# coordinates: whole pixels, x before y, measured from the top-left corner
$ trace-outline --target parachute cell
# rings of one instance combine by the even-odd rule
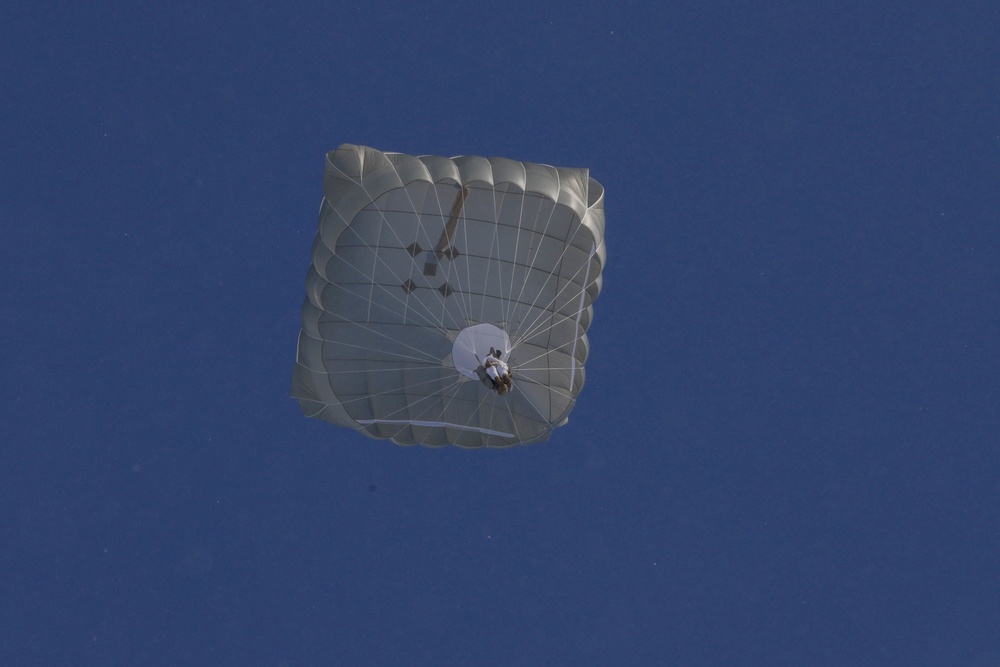
[[[584,382],[584,366],[589,350],[586,334],[601,285],[601,272],[605,260],[603,188],[585,169],[560,168],[499,158],[415,156],[383,152],[363,146],[344,145],[328,153],[323,195],[309,272],[291,392],[306,415],[402,444],[503,447],[546,440],[553,429],[565,423]],[[492,350],[500,353],[512,371],[512,388],[506,393],[497,392],[482,366]]]

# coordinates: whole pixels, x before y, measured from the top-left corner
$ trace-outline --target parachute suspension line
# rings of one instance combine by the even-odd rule
[[[435,358],[418,348],[413,347],[361,323],[348,320],[339,320],[340,322],[352,325],[362,329],[373,336],[375,336],[398,343],[409,350],[412,350],[417,356],[409,356],[385,352],[388,354],[421,364],[431,364],[440,368],[441,364],[441,360]],[[378,352],[383,352],[379,349],[362,345],[355,345],[343,342],[337,342],[336,345],[365,351]]]
[[[390,372],[395,373],[406,371],[433,371],[437,372],[441,365],[428,363],[423,367],[403,366],[372,369],[317,371],[329,375],[335,375],[339,376],[346,375],[352,375],[386,373]],[[371,348],[367,348],[356,346],[351,346],[355,348],[368,351],[378,351]]]
[[[450,260],[445,275],[445,285],[449,284],[454,256],[451,252],[458,220],[464,208],[465,201],[468,195],[468,189],[460,186],[458,194],[452,204],[449,214],[445,216],[439,191],[439,183],[427,182],[426,186],[434,196],[438,213],[436,218],[443,222],[443,230],[437,242],[433,244],[433,250],[427,250],[428,256],[427,262],[437,267],[441,259],[447,256]],[[424,219],[429,213],[426,209],[429,197],[425,194],[423,213],[418,212],[417,207],[410,194],[410,189],[403,187],[417,222],[418,231],[422,233],[429,247],[434,237],[431,230],[426,227]],[[451,326],[459,329],[463,323],[455,319],[455,314],[448,308],[447,295],[443,295],[440,313],[437,319],[442,331],[446,331],[445,316],[450,315],[452,319]],[[417,256],[415,252],[411,257],[415,268],[423,274],[423,270],[417,262]],[[459,311],[464,317],[463,304],[459,298]],[[413,243],[418,243],[420,238],[415,238]],[[463,291],[459,284],[458,294]]]
[[[426,305],[419,300],[415,301],[427,315],[420,323],[425,326],[438,330],[444,335],[447,335],[447,330],[440,318],[436,318]],[[379,239],[383,228],[388,228],[401,248],[405,245],[387,218],[384,211],[375,205],[373,209],[378,212],[380,218]],[[381,285],[380,287],[404,307],[404,321],[408,312],[418,316],[420,312],[409,306],[410,296],[408,292],[405,300],[401,299]],[[403,185],[402,189],[406,194],[419,230],[424,232],[425,237],[429,238],[414,204],[408,190]],[[402,284],[403,280],[388,263],[380,259],[377,245],[374,249],[366,243],[382,266],[397,280]],[[367,197],[370,204],[374,205],[376,201],[362,183],[360,187]],[[414,268],[419,269],[415,257],[411,257],[411,273]],[[352,229],[358,239],[363,241],[359,234],[348,225],[347,229]],[[374,286],[374,268],[371,277]],[[369,319],[370,317],[371,298],[369,304]],[[399,177],[393,164],[394,173]],[[412,279],[412,272],[410,278]]]
[[[524,216],[524,205],[528,194],[522,189],[519,210],[517,217],[518,222],[513,256],[513,261],[511,264],[511,271],[509,293],[509,297],[504,317],[504,322],[510,322],[513,316],[513,311],[517,302],[514,298],[514,285],[516,278],[520,248],[521,233],[523,228]],[[521,161],[522,173],[524,176],[523,181],[527,184],[527,170]]]
[[[520,437],[517,427],[517,423],[518,421],[514,413],[511,400],[504,400],[503,402],[505,407],[516,437]],[[519,391],[520,395],[524,397],[526,402],[530,405],[532,403],[522,391]],[[517,391],[516,385],[512,389]],[[543,420],[547,422],[547,418],[543,417]]]
[[[500,231],[500,220],[503,219],[501,213],[510,200],[510,192],[507,190],[500,192],[498,197],[495,176],[492,171],[494,165],[490,162],[492,186],[491,190],[493,202],[493,218],[496,222],[493,226],[493,238],[491,242],[490,259],[490,266],[495,264],[497,285],[497,300],[499,304],[499,312],[491,316],[490,321],[498,320],[505,322],[508,309],[504,297],[505,283],[503,273],[504,262],[502,260],[504,253]],[[509,304],[509,292],[507,298]],[[489,293],[488,289],[484,290]]]
[[[501,211],[505,205],[509,209],[517,206],[517,212],[511,217],[516,217],[516,227],[513,241],[513,247],[501,250],[500,257],[509,257],[510,261],[498,261],[498,274],[500,281],[499,290],[500,294],[502,319],[508,328],[515,308],[514,286],[518,269],[517,255],[523,220],[524,202],[525,196],[523,192],[518,196],[505,191],[500,206]],[[502,273],[505,266],[509,266],[509,276],[506,281]]]
[[[344,223],[346,229],[351,229],[355,236],[365,244],[373,252],[373,262],[366,320],[370,321],[375,285],[375,267],[380,263],[397,280],[402,284],[403,280],[396,273],[390,265],[381,259],[378,251],[381,245],[381,236],[383,228],[388,228],[392,233],[400,247],[405,246],[388,221],[384,211],[376,206],[375,210],[379,213],[380,221],[378,240],[375,249],[366,243],[343,216],[337,211],[338,215]],[[429,238],[422,224],[414,203],[394,164],[389,162],[409,202],[418,227]],[[384,292],[403,306],[404,310],[404,322],[407,313],[420,314],[409,307],[410,296],[408,292],[405,300],[400,298],[382,285],[378,285]],[[337,171],[360,188],[365,194],[370,204],[375,204],[375,199],[365,186],[363,177],[356,180],[342,170],[333,166]],[[422,303],[418,301],[427,310],[426,318],[422,323],[426,326],[437,329],[443,334],[448,334],[441,317],[436,325],[433,314]],[[361,270],[345,262],[349,266],[363,276],[365,275]],[[411,269],[419,267],[414,256]]]
[[[469,417],[464,423],[454,425],[465,430],[470,430],[483,431],[483,428],[472,423],[477,415],[483,410],[483,404],[492,397],[494,399],[491,408],[491,416],[488,422],[489,426],[485,431],[489,433],[504,437],[510,437],[511,434],[506,434],[500,431],[494,431],[493,426],[492,411],[495,407],[496,403],[495,396],[492,392],[485,392],[479,400],[475,410],[471,411]],[[445,423],[444,416],[447,412],[447,408],[454,399],[458,397],[460,388],[463,384],[460,377],[458,378],[449,386],[441,392],[449,394],[437,421],[441,423]],[[512,425],[515,430],[515,436],[517,435],[516,424],[512,417]]]
[[[532,323],[532,328],[521,337],[519,341],[547,332],[559,324],[572,318],[565,316],[559,316],[562,318],[546,326],[545,322],[538,323],[538,320]],[[578,284],[572,279],[576,278],[584,267],[580,267],[566,284],[549,304],[554,304],[556,299],[571,285]],[[591,253],[588,258],[586,266],[587,281],[589,281],[590,264],[598,249],[603,246],[603,239],[601,244],[593,248]],[[585,304],[585,293],[589,282],[586,282],[581,285],[581,302]],[[575,320],[578,323],[583,311],[582,307],[577,312]],[[550,308],[554,311],[558,309]]]
[[[522,382],[532,384],[543,387],[547,390],[571,400],[575,400],[575,397],[571,389],[569,391],[565,391],[557,387],[547,384],[542,383],[535,379],[523,375],[520,380]],[[520,389],[520,393],[530,402],[527,398],[527,395]],[[546,370],[544,369],[531,369],[534,370]]]
[[[416,225],[414,243],[419,240],[419,234],[422,232],[425,238],[429,241],[431,237],[428,231],[424,226],[422,217],[412,197],[408,185],[410,184],[404,182],[397,169],[395,164],[390,161],[390,165],[400,185],[400,188],[405,195],[410,207]],[[412,254],[408,279],[412,281],[414,269],[422,274],[422,270],[417,262],[416,254]],[[443,317],[441,317],[436,325],[430,325],[438,329],[443,333],[446,331],[444,324]],[[394,232],[400,247],[404,247],[403,241]],[[432,322],[434,321],[433,313],[426,307]],[[410,293],[407,291],[406,303],[408,304],[410,300]],[[408,306],[404,311],[404,320],[405,318],[405,313],[409,312]],[[384,213],[379,209],[384,221],[385,219]],[[429,186],[433,189],[433,183]]]
[[[499,323],[504,323],[504,327],[509,326],[507,322],[511,292],[508,288],[508,282],[503,274],[504,266],[503,257],[512,257],[509,253],[510,249],[503,247],[504,237],[501,233],[500,220],[506,220],[504,213],[505,205],[508,209],[511,196],[509,189],[498,193],[494,183],[493,200],[494,220],[498,221],[494,226],[494,236],[497,253],[496,259],[497,275],[497,284],[496,295],[498,303],[497,311],[492,317]],[[520,224],[519,218],[516,224]]]
[[[498,240],[497,227],[495,223],[492,227],[492,235],[486,260],[485,272],[483,285],[483,294],[480,300],[480,311],[477,318],[479,322],[485,322],[487,295],[490,291],[489,288],[492,269],[494,262],[494,251]]]
[[[541,310],[519,338],[518,342],[529,339],[551,330],[560,324],[574,318],[560,313],[561,307],[572,302],[576,295],[571,293],[561,300],[568,287],[577,285],[575,279],[583,268],[582,266],[571,276],[569,280]],[[577,311],[575,320],[578,321],[582,311]],[[585,285],[581,285],[581,293],[586,293]],[[560,299],[561,303],[557,304]]]
[[[423,408],[416,412],[416,420],[432,415],[428,415],[435,408],[440,397],[430,393],[412,402],[405,408],[412,413],[419,405],[423,404]],[[439,390],[441,394],[447,394],[456,390],[459,386],[461,382],[457,378],[452,380],[451,384]],[[444,413],[435,410],[432,414],[434,421],[443,421]],[[415,388],[420,385],[406,385],[403,390],[409,390]],[[400,413],[403,408],[388,415]]]
[[[445,426],[449,424],[443,419],[445,413],[428,415],[429,411],[433,408],[438,397],[432,391],[428,394],[374,420],[362,420],[357,423],[366,424],[378,422],[398,423],[409,425],[428,425]],[[451,385],[441,389],[441,393],[453,392],[460,385],[460,380],[456,379]],[[419,388],[421,384],[412,384],[403,387],[404,391]],[[422,409],[414,411],[421,402],[425,404]],[[354,400],[367,400],[371,397],[367,396]],[[384,392],[384,394],[394,394],[396,390]],[[465,428],[472,429],[477,429],[477,427],[466,425]],[[440,378],[433,381],[439,382]],[[424,419],[429,416],[433,418]]]
[[[460,379],[456,379],[449,390],[453,390],[451,394],[446,397],[446,399],[442,403],[441,416],[442,420],[453,400],[458,396],[460,387],[463,384]]]
[[[387,289],[384,285],[374,283],[374,269],[371,275],[371,295],[375,286],[392,299],[403,306],[405,312],[411,312],[416,316],[420,315],[419,311],[412,310],[406,301],[402,299],[392,290]],[[403,282],[390,265],[381,258],[376,249],[365,243],[364,245],[372,252],[375,264],[384,267],[396,279]],[[356,266],[341,255],[337,258],[343,265],[355,271],[363,278],[370,277],[364,270]],[[426,326],[440,329],[443,334],[445,330],[434,323],[433,314],[428,310],[422,323]],[[369,297],[368,302],[369,311],[366,320],[370,322],[373,298]],[[349,226],[347,227],[360,241],[364,242],[356,230]],[[341,289],[348,290],[340,285],[335,285]],[[386,219],[383,214],[382,219]]]
[[[408,411],[407,418],[413,421],[424,421],[426,417],[433,416],[432,421],[444,422],[444,411],[439,411],[430,412],[436,407],[439,396],[435,396],[433,392],[408,404],[405,409]],[[439,394],[447,394],[457,389],[461,382],[460,378],[453,378],[451,384],[439,390]],[[415,413],[415,417],[411,416],[415,408],[421,403],[425,403],[424,407]],[[409,390],[422,386],[419,384],[404,386],[404,390]],[[402,408],[389,414],[388,417],[399,414],[405,408]],[[440,383],[440,378],[436,381]]]
[[[496,405],[495,395],[491,392],[485,392],[483,395],[478,404],[476,411],[472,413],[467,421],[467,425],[470,425],[476,414],[483,410],[483,405],[489,397],[492,399],[490,404],[488,424],[487,428],[493,430],[494,421],[493,416]]]
[[[413,402],[408,405],[372,420],[359,420],[355,423],[366,425],[379,422],[398,423],[411,425],[420,421],[412,418],[404,412],[412,408],[418,403],[432,398],[434,394],[430,393],[428,395]],[[376,396],[383,396],[395,394],[398,390],[393,389],[374,394],[370,394],[346,401],[342,401],[342,405],[365,401],[369,401]],[[406,388],[411,389],[417,388],[421,385],[413,384]],[[403,418],[397,419],[393,418],[398,416]],[[418,416],[424,415],[422,411]]]
[[[324,244],[331,252],[337,256],[339,261],[345,266],[355,271],[361,278],[366,278],[367,274],[361,269],[345,259],[342,255],[338,255],[333,248],[329,248],[324,239]],[[382,285],[378,285],[386,294],[401,304],[404,302],[391,292],[387,290]],[[347,291],[344,287],[338,284],[328,282],[328,286],[334,286]],[[361,240],[356,231],[349,226],[345,227]],[[338,215],[341,219],[347,225],[346,221],[341,214],[337,211]],[[378,259],[378,254],[373,252],[373,255],[376,260]],[[372,249],[366,243],[365,248]],[[371,304],[371,298],[367,301]],[[391,267],[385,267],[390,269],[391,272]],[[370,310],[369,312],[369,320],[370,318]]]
[[[394,163],[389,161],[390,165],[402,191],[405,194],[416,222],[417,232],[421,231],[420,218],[411,197],[406,183],[404,183]],[[412,281],[414,268],[416,268],[416,257],[411,254],[410,273],[406,279]],[[409,311],[410,292],[407,290],[404,311],[404,324],[406,320],[406,315]],[[404,247],[403,240],[399,238],[394,229],[393,233],[400,247]],[[382,209],[377,207],[384,222],[387,219]],[[428,311],[428,315],[433,323],[433,314]],[[394,273],[394,278],[399,279]],[[375,202],[370,198],[373,204]]]
[[[461,269],[455,266],[456,281],[460,288],[458,292],[464,316],[467,323],[471,318],[473,304],[472,306],[471,284],[472,286],[469,246],[470,242],[470,236],[468,230],[468,226],[467,207],[463,206],[459,216],[465,243],[464,254],[464,262],[466,270],[466,285],[463,290],[461,283]],[[474,191],[470,191],[470,197],[476,193]]]
[[[439,259],[448,255],[449,260],[445,274],[446,284],[448,284],[456,261],[455,250],[456,229],[460,218],[463,214],[465,207],[465,203],[469,195],[469,187],[462,186],[453,204],[436,250],[435,254]],[[458,297],[456,302],[462,315],[463,321],[468,319],[464,308],[464,290],[460,280],[456,280]],[[444,313],[448,311],[448,305],[447,298],[443,298],[441,304],[443,323]],[[440,199],[437,195],[437,188],[434,189],[440,211]],[[455,322],[456,326],[461,323]]]
[[[520,303],[528,284],[530,275],[533,270],[541,252],[542,244],[555,213],[556,207],[556,203],[553,201],[549,210],[545,225],[539,234],[533,254],[529,253],[528,261],[524,280],[516,301]],[[514,329],[511,333],[512,337],[512,346],[526,338],[522,336],[519,336],[517,332],[521,329],[524,321],[519,321]],[[538,212],[535,217],[536,222],[542,211],[540,207]],[[533,301],[531,305],[533,309],[537,303]],[[543,203],[547,200],[542,200]]]
[[[517,262],[517,238],[519,238],[522,223],[521,219],[525,194],[523,189],[519,196],[508,189],[498,192],[495,176],[492,171],[494,165],[490,161],[491,179],[494,183],[492,190],[493,206],[493,220],[497,222],[493,227],[493,239],[490,252],[490,267],[495,262],[497,278],[497,292],[499,304],[499,318],[491,317],[490,321],[498,320],[505,323],[504,327],[509,327],[509,319],[512,311],[514,284]],[[516,219],[517,227],[515,239],[514,254],[508,255],[503,247],[503,240],[500,234],[500,220],[507,218],[502,215],[505,205],[509,210],[512,197],[520,204]],[[510,256],[513,260],[509,262],[511,269],[509,284],[504,280],[503,271],[505,262],[501,259],[505,256]],[[493,252],[495,248],[496,252],[495,258]],[[509,354],[509,350],[504,351]]]
[[[539,409],[523,390],[524,389],[517,388],[518,393],[524,398],[524,402],[528,404],[539,416],[543,422],[546,422],[551,430],[552,425],[549,421],[549,417]],[[527,380],[533,384],[537,384],[540,386],[544,386],[549,390],[553,390],[555,389],[547,385],[543,385],[535,380]]]
[[[562,187],[561,176],[558,170],[555,170],[556,185],[555,196],[551,198],[551,207],[543,229],[537,240],[534,256],[529,258],[528,267],[526,271],[526,278],[522,286],[522,290],[518,297],[519,302],[523,295],[523,291],[527,287],[528,279],[535,267],[535,264],[540,256],[544,239],[558,207],[559,196]],[[533,309],[537,309],[538,305],[536,301],[544,291],[540,291],[534,296],[528,314]],[[550,277],[555,272],[558,262],[550,266],[545,267]],[[518,330],[523,326],[523,321],[518,321]],[[515,341],[519,338],[515,332],[514,335]]]
[[[575,271],[563,287],[559,289],[543,310],[541,308],[539,313],[523,335],[518,335],[519,342],[544,332],[554,327],[557,323],[546,328],[544,322],[539,326],[539,322],[544,314],[551,312],[554,320],[559,309],[555,307],[556,302],[560,299],[567,288],[577,284],[575,280],[584,269],[589,281],[590,264],[596,252],[596,248],[592,245],[592,249],[585,263]],[[566,239],[563,249],[554,265],[558,266],[564,260],[567,252],[572,247],[572,242],[584,227],[580,219],[572,236]],[[554,270],[546,277],[543,288],[548,284],[555,272]],[[588,283],[586,279],[580,287],[582,293],[586,292]],[[569,318],[562,316],[561,322]],[[577,312],[577,322],[581,313]]]
[[[570,341],[565,344],[551,348],[547,348],[540,354],[528,359],[519,362],[518,367],[523,368],[540,359],[547,357],[553,353],[557,352],[561,352],[568,355],[568,351],[563,349],[570,345]],[[570,370],[572,367],[560,367],[547,365],[543,367],[531,367],[531,370],[541,370],[545,369],[550,370]]]
[[[496,181],[492,161],[487,161],[490,170],[491,194],[493,209],[493,237],[491,241],[490,259],[488,265],[486,285],[484,289],[483,307],[485,308],[486,300],[485,295],[491,293],[488,289],[490,270],[494,260],[492,249],[496,248],[497,286],[497,293],[500,304],[500,317],[503,318],[503,283],[500,259],[501,255],[499,228],[501,203],[498,207]],[[491,313],[490,321],[494,321],[495,314]],[[479,321],[484,321],[482,315]],[[492,411],[491,413],[491,424],[492,422]]]
[[[442,241],[448,235],[448,242],[452,249],[452,259],[448,262],[445,274],[446,283],[450,283],[453,274],[457,288],[455,292],[457,306],[464,322],[454,321],[455,328],[461,329],[470,318],[471,304],[466,304],[467,290],[462,284],[461,272],[457,267],[454,254],[457,227],[461,221],[466,240],[466,264],[468,256],[468,244],[467,225],[465,225],[465,203],[471,194],[470,188],[459,183],[460,191],[454,202],[442,236]],[[442,204],[437,185],[435,183],[434,191],[439,211],[444,220]],[[448,309],[446,300],[442,300],[442,312]]]
[[[481,392],[475,411],[471,412],[468,419],[464,425],[468,428],[479,428],[472,426],[472,422],[475,418],[483,409],[483,405],[488,399],[493,401],[492,405],[495,407],[497,396],[494,392],[490,391]],[[476,358],[481,364],[483,360],[476,354]],[[492,428],[492,417],[489,422]],[[475,384],[478,386],[479,382]]]
[[[398,393],[399,387],[384,391],[373,393],[368,393],[360,397],[339,401],[343,405],[347,405],[364,401],[368,401],[375,396],[388,396]],[[434,394],[429,394],[409,405],[387,414],[386,417],[391,417],[400,413],[400,411],[412,406],[418,402],[434,398]],[[426,385],[430,385],[439,382],[441,378],[435,378],[432,380],[425,381],[418,383],[413,383],[402,388],[413,389]]]

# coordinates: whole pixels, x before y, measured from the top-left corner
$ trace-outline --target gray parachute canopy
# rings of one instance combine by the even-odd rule
[[[601,272],[605,260],[603,188],[585,169],[558,168],[500,158],[412,156],[346,144],[327,154],[324,194],[312,254],[291,392],[306,415],[402,444],[502,447],[546,440],[553,429],[565,423],[583,384],[593,303],[601,289]],[[501,395],[481,367],[491,350],[500,351],[511,370],[513,388]]]

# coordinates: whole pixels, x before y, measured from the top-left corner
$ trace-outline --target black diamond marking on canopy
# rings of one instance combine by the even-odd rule
[[[451,295],[454,291],[447,283],[443,283],[437,290],[441,292],[442,296],[446,298]]]
[[[405,248],[410,255],[414,257],[423,251],[421,247],[415,242]]]
[[[436,252],[437,257],[440,259],[446,258],[452,260],[461,254],[455,246],[451,246]]]
[[[400,285],[404,291],[408,294],[413,292],[417,287],[416,283],[409,279]]]

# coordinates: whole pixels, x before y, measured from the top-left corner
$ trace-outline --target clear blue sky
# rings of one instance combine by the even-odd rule
[[[1000,39],[1000,8],[989,2],[402,3],[378,0],[352,3],[6,3],[0,17],[0,665],[767,665],[1000,665]],[[586,386],[569,423],[544,444],[500,452],[402,448],[304,418],[288,396],[305,276],[321,193],[325,152],[345,142],[410,153],[495,155],[590,170],[606,189],[608,262],[591,332]]]

